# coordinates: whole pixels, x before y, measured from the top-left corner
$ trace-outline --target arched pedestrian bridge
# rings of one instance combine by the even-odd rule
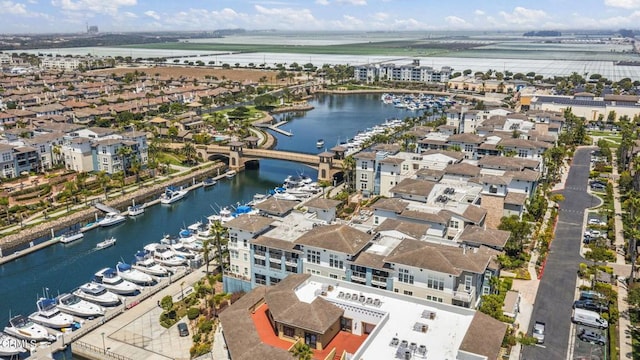
[[[229,158],[229,167],[234,170],[240,170],[244,168],[246,163],[250,161],[256,161],[262,159],[270,159],[281,160],[299,163],[309,166],[318,170],[318,180],[332,181],[333,175],[343,170],[342,169],[344,153],[324,152],[316,155],[287,151],[263,149],[257,148],[256,143],[250,142],[232,142],[225,146],[215,145],[197,146],[196,148],[199,155],[204,159],[208,159],[212,156],[217,155],[222,155]]]

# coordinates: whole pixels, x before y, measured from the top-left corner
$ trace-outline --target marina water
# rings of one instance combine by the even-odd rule
[[[144,214],[110,228],[99,228],[85,233],[84,239],[68,244],[57,244],[25,256],[0,266],[0,332],[7,323],[10,313],[28,315],[35,311],[35,302],[46,288],[51,296],[70,291],[92,279],[94,273],[105,267],[114,267],[118,261],[131,262],[134,254],[146,244],[159,241],[166,234],[177,234],[179,230],[197,221],[206,221],[206,217],[223,207],[249,202],[255,193],[263,193],[280,185],[286,176],[302,173],[317,179],[317,171],[297,163],[273,160],[261,160],[259,169],[240,172],[232,179],[223,179],[214,186],[191,191],[186,198],[171,205],[158,205],[147,208]],[[361,95],[323,95],[309,101],[316,108],[309,112],[291,115],[285,114],[277,115],[278,119],[287,116],[293,120],[281,127],[294,133],[292,137],[274,134],[278,140],[277,149],[313,153],[318,153],[352,137],[358,132],[383,122],[388,118],[404,118],[418,113],[382,104],[379,94]],[[115,246],[102,250],[95,250],[95,244],[112,236],[118,240]],[[315,142],[319,139],[325,139],[325,147],[318,149]]]

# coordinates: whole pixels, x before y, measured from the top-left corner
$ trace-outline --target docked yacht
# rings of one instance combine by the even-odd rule
[[[141,205],[132,205],[127,207],[128,216],[133,217],[144,214],[145,210],[145,208]]]
[[[135,284],[146,285],[153,283],[153,278],[149,275],[132,267],[132,266],[123,262],[118,262],[116,266],[117,274],[123,279],[127,281],[131,282]]]
[[[228,171],[225,175],[227,179],[231,179],[238,173],[234,170],[229,170],[231,171]]]
[[[69,293],[60,295],[56,298],[58,310],[71,315],[87,318],[91,318],[104,315],[105,310],[99,305],[84,300],[75,294]]]
[[[186,258],[178,256],[175,253],[168,245],[162,244],[153,243],[145,246],[145,250],[147,250],[151,252],[155,261],[159,264],[163,266],[168,266],[172,267],[177,266],[181,266],[186,264]]]
[[[316,147],[319,148],[323,147],[325,145],[325,141],[322,139],[318,139],[316,143]]]
[[[106,289],[103,285],[91,282],[82,285],[76,290],[72,293],[75,295],[87,301],[103,306],[113,306],[118,305],[121,301],[119,297],[115,294]]]
[[[186,248],[180,237],[170,236],[171,235],[166,235],[160,240],[160,244],[164,245],[168,245],[175,255],[182,258],[188,259],[192,259],[196,256],[193,252]]]
[[[166,268],[156,263],[154,259],[148,256],[148,253],[141,251],[136,254],[136,263],[132,264],[132,268],[133,268],[147,274],[155,276],[167,276],[169,272]]]
[[[103,241],[96,244],[96,249],[101,250],[112,246],[115,245],[116,241],[117,240],[113,237],[109,238],[108,238]]]
[[[20,340],[9,336],[4,334],[0,334],[0,357],[7,357],[11,358],[15,357],[19,358],[20,354],[27,352],[23,345],[25,340]]]
[[[4,329],[5,333],[20,339],[31,341],[55,341],[55,336],[49,334],[47,330],[44,326],[36,324],[31,320],[21,315],[13,317],[9,320],[9,324]]]
[[[103,286],[110,291],[116,294],[123,295],[133,295],[141,289],[138,286],[128,281],[121,278],[113,268],[104,268],[97,272],[94,276],[94,282]]]
[[[126,217],[118,213],[114,212],[110,212],[106,214],[104,218],[99,221],[98,220],[98,225],[102,227],[106,227],[118,224],[124,222],[126,219]]]
[[[83,238],[84,234],[79,231],[75,231],[77,232],[69,232],[61,235],[57,237],[59,242],[65,244],[67,244]]]
[[[58,308],[56,299],[46,298],[40,298],[36,303],[37,307],[37,311],[33,313],[28,318],[35,323],[51,328],[56,329],[71,327],[74,322],[73,317],[67,314],[61,312]]]
[[[160,197],[160,202],[163,204],[171,204],[182,199],[187,195],[188,191],[182,188],[183,187],[178,188],[173,186],[168,186],[165,191]]]
[[[215,179],[211,178],[205,178],[202,183],[203,183],[203,187],[209,187],[214,185],[218,182]]]
[[[229,221],[234,219],[234,217],[231,211],[226,206],[219,211],[219,214],[210,215],[208,218],[210,224],[212,224],[218,221],[222,223],[225,223]]]

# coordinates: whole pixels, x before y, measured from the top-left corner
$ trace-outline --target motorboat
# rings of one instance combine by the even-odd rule
[[[214,185],[218,182],[215,179],[211,178],[205,178],[202,183],[204,187],[209,187]]]
[[[213,224],[217,221],[224,223],[234,219],[233,213],[226,206],[219,211],[219,214],[215,214],[208,217],[209,223]]]
[[[126,219],[126,217],[118,213],[114,212],[110,212],[106,214],[104,218],[99,221],[98,220],[98,225],[102,227],[106,227],[115,225],[124,222]]]
[[[89,282],[82,285],[72,293],[84,300],[103,306],[113,306],[118,305],[121,301],[119,297],[115,294],[111,292],[102,285],[93,282]]]
[[[51,335],[44,326],[37,324],[22,315],[14,316],[9,320],[9,324],[4,329],[5,333],[20,339],[31,341],[55,341],[55,336]]]
[[[184,243],[182,242],[182,238],[178,236],[178,237],[174,236],[166,235],[160,240],[160,245],[168,245],[175,255],[187,259],[193,259],[195,256],[195,254],[185,247]]]
[[[19,358],[20,354],[27,352],[23,345],[26,343],[22,340],[4,334],[0,334],[0,357],[7,357],[12,358],[14,357]]]
[[[228,171],[225,175],[227,179],[231,179],[236,176],[237,172],[235,170],[232,170]]]
[[[290,193],[287,192],[287,189],[280,187],[278,187],[271,191],[273,198],[280,200],[300,201],[300,199],[294,195]]]
[[[58,309],[62,312],[75,316],[86,318],[91,318],[104,315],[105,311],[101,306],[84,300],[75,294],[69,293],[62,294],[56,297]]]
[[[73,325],[74,321],[73,317],[60,311],[58,308],[56,299],[48,298],[40,298],[36,303],[37,307],[37,311],[33,313],[28,318],[35,323],[54,329],[60,329],[70,327]]]
[[[168,266],[172,267],[179,266],[186,264],[186,258],[178,256],[175,253],[169,246],[169,245],[153,243],[145,246],[145,250],[149,250],[152,254],[154,260],[159,264],[163,266]]]
[[[132,205],[127,207],[128,216],[133,217],[144,214],[145,210],[144,206],[140,205]]]
[[[318,139],[316,143],[316,147],[319,148],[320,148],[325,145],[325,141],[322,139]]]
[[[109,238],[108,238],[103,241],[96,244],[96,249],[101,250],[112,246],[115,245],[116,241],[117,240],[113,237]]]
[[[156,263],[154,259],[148,256],[149,254],[143,251],[141,251],[136,254],[136,261],[132,264],[132,268],[133,268],[147,274],[155,276],[167,276],[169,272],[166,268]],[[140,254],[143,257],[139,257]]]
[[[150,275],[140,271],[134,268],[129,264],[122,262],[118,262],[116,266],[116,270],[118,275],[123,279],[127,281],[131,282],[135,284],[148,285],[153,283],[153,279]]]
[[[129,281],[125,280],[118,275],[116,271],[112,268],[105,268],[95,273],[93,282],[100,284],[110,291],[116,294],[123,295],[133,295],[141,289],[138,286]]]
[[[68,232],[61,235],[57,237],[57,238],[60,243],[67,244],[83,238],[84,236],[83,232],[77,231],[73,231],[75,232]]]
[[[253,199],[250,201],[248,205],[254,206],[266,200],[271,196],[269,195],[260,193],[256,193],[255,195],[254,193]]]
[[[178,201],[182,199],[187,195],[188,191],[181,187],[180,188],[173,186],[168,186],[165,191],[161,196],[159,201],[163,204],[171,204]]]

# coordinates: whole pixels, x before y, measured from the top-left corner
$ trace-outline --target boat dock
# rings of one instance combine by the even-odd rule
[[[294,133],[286,131],[279,128],[281,126],[288,122],[289,121],[282,121],[272,125],[267,123],[261,124],[255,124],[255,126],[268,129],[290,137],[294,135],[292,134]]]
[[[55,244],[59,242],[59,237],[53,237],[52,239],[44,241],[38,244],[31,242],[29,247],[25,249],[17,251],[11,254],[4,256],[0,256],[0,265],[1,265],[7,262],[12,261],[16,259],[49,246]],[[0,254],[1,255],[1,250]]]
[[[120,213],[120,211],[116,209],[101,203],[94,203],[94,207],[106,213]]]

